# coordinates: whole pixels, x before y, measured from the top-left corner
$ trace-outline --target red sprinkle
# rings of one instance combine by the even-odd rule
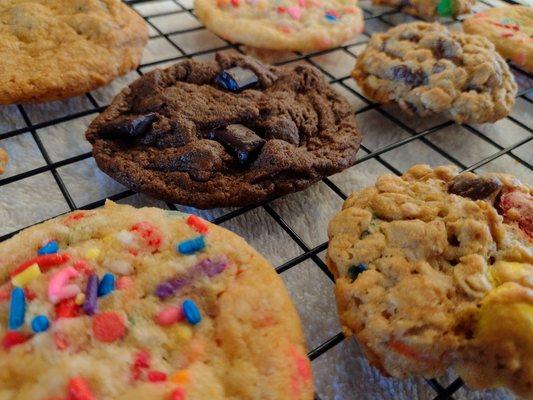
[[[159,249],[162,243],[162,235],[158,229],[148,222],[143,221],[133,225],[130,230],[139,234],[144,240],[146,244],[150,247],[153,252]]]
[[[231,4],[235,7],[239,7],[239,0],[231,0]]]
[[[61,351],[62,351],[66,350],[69,346],[69,342],[65,335],[64,335],[60,332],[55,332],[54,335],[54,341],[57,348]]]
[[[277,8],[277,12],[279,13],[283,13],[287,12],[287,8],[283,6],[278,6]]]
[[[19,274],[32,265],[36,263],[38,264],[42,273],[47,271],[53,267],[63,264],[70,260],[70,256],[66,253],[57,253],[55,254],[50,254],[38,256],[31,259],[21,264],[10,273],[10,276],[13,277]]]
[[[185,390],[181,388],[177,388],[171,393],[170,400],[185,400]]]
[[[134,361],[132,367],[132,380],[140,380],[142,373],[144,369],[148,369],[150,366],[150,353],[145,350],[140,350],[135,356]]]
[[[92,274],[93,272],[87,261],[83,260],[79,260],[75,262],[73,266],[77,271],[86,276],[88,276]]]
[[[6,351],[7,350],[8,350],[12,347],[23,343],[30,339],[30,336],[29,336],[17,331],[8,331],[2,340],[2,345]]]
[[[192,228],[201,234],[205,234],[207,233],[209,229],[202,219],[194,215],[190,215],[186,220],[187,224]]]
[[[75,377],[71,378],[68,384],[68,390],[69,400],[96,400],[96,399],[91,390],[87,382],[81,377]]]
[[[71,222],[75,222],[80,220],[86,217],[87,216],[87,212],[83,211],[77,211],[68,215],[63,222],[66,224],[70,224]]]
[[[121,316],[113,312],[104,312],[93,317],[92,326],[93,333],[97,340],[110,343],[118,340],[124,337],[126,333],[126,327]]]
[[[56,319],[65,318],[72,318],[76,317],[80,315],[80,308],[75,302],[75,298],[70,298],[61,301],[55,305],[55,313]]]
[[[163,382],[167,380],[167,374],[163,372],[159,371],[149,371],[147,376],[149,381],[152,382],[156,383],[157,382]]]

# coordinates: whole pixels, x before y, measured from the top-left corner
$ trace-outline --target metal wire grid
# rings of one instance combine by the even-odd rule
[[[402,172],[381,156],[414,141],[419,140],[453,164],[464,170],[475,170],[505,155],[509,156],[530,171],[533,170],[530,159],[526,160],[511,152],[533,140],[533,129],[511,115],[506,118],[528,132],[527,136],[505,147],[485,135],[476,127],[469,125],[462,125],[468,132],[482,139],[497,149],[494,153],[470,165],[466,165],[447,150],[427,139],[433,134],[454,124],[450,121],[445,121],[418,132],[385,108],[368,100],[351,85],[349,75],[337,77],[311,58],[336,51],[341,51],[352,57],[357,57],[353,52],[354,42],[337,48],[309,54],[296,53],[280,64],[296,62],[308,62],[323,72],[332,84],[338,84],[366,104],[355,113],[360,114],[373,109],[387,120],[401,127],[410,136],[373,150],[363,145],[361,148],[367,153],[356,160],[358,165],[372,158],[389,170],[398,175]],[[0,180],[0,193],[4,186],[50,171],[70,210],[96,208],[102,206],[106,199],[100,199],[78,208],[58,171],[59,168],[90,158],[92,153],[88,152],[53,162],[36,130],[101,112],[106,107],[99,104],[91,93],[86,93],[86,98],[93,108],[37,123],[32,122],[24,106],[20,105],[16,106],[26,126],[0,134],[0,147],[4,139],[30,133],[47,165],[31,169]],[[301,253],[275,268],[279,274],[307,260],[311,260],[332,282],[333,278],[319,254],[327,249],[327,241],[311,248],[305,241],[275,209],[268,202],[249,206],[230,211],[212,220],[215,224],[221,224],[257,208],[262,208],[290,237],[300,249]],[[142,76],[143,69],[183,59],[212,54],[217,51],[230,50],[244,52],[240,46],[225,41],[223,46],[192,52],[188,52],[168,37],[177,34],[184,34],[204,30],[204,26],[196,26],[186,29],[164,32],[151,21],[154,17],[187,14],[196,20],[190,0],[164,0],[175,5],[175,10],[154,14],[144,17],[151,31],[151,39],[161,38],[180,52],[180,56],[144,63],[136,71]],[[434,400],[453,399],[452,395],[464,385],[458,377],[445,387],[435,379],[427,379],[427,383],[435,392]],[[519,91],[518,97],[526,102],[529,113],[532,109],[530,97],[533,99],[533,76],[512,65],[513,72],[520,75],[525,84]],[[385,10],[377,14],[371,14],[365,11],[365,35],[372,36],[367,26],[374,21],[391,26],[395,25],[390,21],[401,15],[396,11]],[[311,350],[308,355],[313,360],[341,343],[346,338],[339,332]],[[346,199],[347,194],[329,178],[324,178],[323,183],[342,199]],[[115,201],[124,199],[134,194],[130,189],[107,197]],[[16,234],[21,228],[0,236],[0,241],[6,240]],[[151,2],[148,0],[125,0],[132,6]],[[494,0],[480,0],[486,6],[494,6]],[[177,210],[176,204],[166,203],[168,209]],[[443,23],[452,24],[457,21],[450,20]],[[365,44],[365,40],[354,44]],[[511,0],[505,0],[509,3],[516,4]],[[320,400],[319,396],[315,395],[315,400]]]

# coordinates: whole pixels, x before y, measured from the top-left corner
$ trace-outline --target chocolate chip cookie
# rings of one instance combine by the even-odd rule
[[[373,0],[373,4],[388,6],[398,8],[403,12],[419,17],[425,20],[433,20],[439,16],[446,17],[455,17],[470,12],[471,8],[475,2],[475,0]]]
[[[452,365],[471,388],[484,388],[506,386],[527,398],[533,394],[533,327],[531,323],[533,312],[533,189],[509,175],[501,174],[478,175],[471,173],[458,174],[456,168],[416,165],[402,176],[386,175],[379,177],[375,185],[352,194],[344,203],[343,210],[331,220],[328,232],[330,239],[326,262],[336,279],[336,295],[340,318],[346,333],[355,335],[372,364],[388,375],[401,378],[412,376],[437,377]]]
[[[203,208],[229,206],[242,206],[306,188],[323,177],[345,169],[354,164],[361,137],[356,125],[355,116],[348,102],[328,85],[321,74],[312,67],[300,65],[283,68],[269,67],[250,57],[217,54],[216,62],[185,61],[164,70],[155,70],[143,76],[118,95],[107,110],[92,122],[85,136],[92,143],[94,157],[102,170],[126,186],[172,202]]]
[[[0,104],[4,104],[51,101],[79,95],[103,85],[137,67],[141,59],[142,51],[148,39],[148,33],[143,19],[120,0],[2,0],[0,6]]]
[[[49,400],[55,399],[82,400],[110,399],[117,400],[248,400],[252,399],[313,400],[312,372],[299,319],[280,277],[268,262],[237,235],[194,216],[151,208],[138,209],[109,202],[104,207],[93,211],[77,211],[30,228],[0,245],[0,399]]]
[[[352,75],[367,95],[380,103],[396,102],[405,112],[422,116],[439,113],[459,123],[475,123],[494,122],[506,116],[514,104],[517,86],[508,66],[489,41],[481,36],[448,31],[445,27],[437,23],[416,22],[397,26],[384,33],[374,34],[367,47],[359,57]]]

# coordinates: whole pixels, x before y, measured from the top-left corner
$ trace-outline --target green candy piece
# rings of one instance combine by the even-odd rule
[[[452,16],[453,14],[453,0],[442,0],[438,3],[437,8],[437,13],[441,16]]]

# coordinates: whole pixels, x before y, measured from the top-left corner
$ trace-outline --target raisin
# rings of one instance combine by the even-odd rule
[[[424,72],[420,69],[412,71],[405,65],[400,65],[393,67],[393,79],[397,81],[401,81],[407,85],[414,86],[419,86],[425,82],[426,78]]]

